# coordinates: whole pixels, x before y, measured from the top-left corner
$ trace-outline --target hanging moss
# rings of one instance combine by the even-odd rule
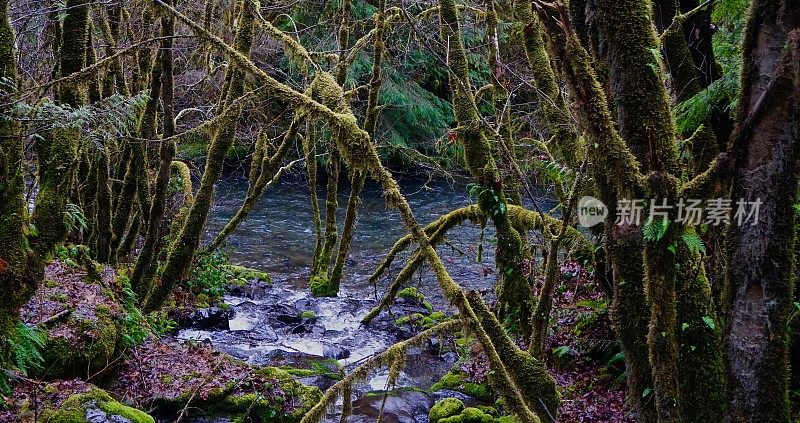
[[[374,146],[370,144],[368,135],[357,126],[355,117],[351,114],[333,112],[330,108],[278,82],[256,66],[247,58],[173,8],[160,3],[161,7],[173,14],[205,40],[222,49],[239,65],[260,81],[267,85],[274,94],[295,104],[302,104],[320,115],[332,120],[348,133],[347,141],[342,143],[344,156],[351,168],[360,168],[365,170],[383,186],[386,200],[389,205],[398,209],[404,223],[421,246],[421,250],[429,261],[444,294],[451,302],[461,310],[466,322],[484,347],[493,369],[496,373],[498,380],[505,381],[504,392],[509,404],[523,422],[540,422],[522,399],[519,389],[515,386],[497,353],[488,334],[480,328],[475,315],[460,288],[448,274],[441,260],[428,242],[427,237],[415,218],[410,206],[399,190],[397,183],[381,163]],[[322,416],[322,409],[315,407],[306,417],[307,421],[318,421]],[[341,94],[336,95],[337,88],[331,90],[322,90],[320,96],[341,98]],[[324,79],[333,80],[324,73],[315,78],[315,82]],[[331,87],[328,83],[321,87]]]

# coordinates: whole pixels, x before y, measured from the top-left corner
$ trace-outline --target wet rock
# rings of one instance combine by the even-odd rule
[[[425,315],[429,314],[431,310],[425,307],[423,302],[421,302],[415,299],[401,298],[397,298],[394,305],[396,308],[400,308],[402,311],[398,314],[405,315],[410,315],[415,313],[419,313]]]
[[[440,356],[443,362],[445,363],[452,364],[458,361],[459,357],[457,353],[451,351],[446,353],[445,353]]]
[[[262,281],[249,281],[247,285],[230,284],[226,287],[227,294],[238,296],[254,299],[263,296],[271,287],[270,283]]]
[[[251,339],[261,341],[274,342],[278,340],[278,336],[275,331],[271,326],[267,325],[262,325],[255,328],[247,335]]]
[[[87,423],[133,423],[129,419],[119,415],[112,415],[110,416],[105,412],[99,409],[87,409],[85,418],[86,418]]]
[[[257,323],[257,319],[240,313],[237,313],[233,319],[228,319],[228,329],[232,331],[250,331],[255,327]]]
[[[276,315],[275,320],[282,323],[287,325],[294,324],[298,324],[302,322],[302,318],[299,312],[295,308],[293,313],[281,313]]]
[[[298,334],[311,333],[313,329],[313,327],[309,325],[303,324],[302,324],[295,326],[291,331],[292,334]]]
[[[381,422],[386,423],[428,423],[427,415],[434,402],[432,398],[425,392],[406,390],[396,390],[388,392]],[[381,406],[384,397],[382,392],[362,396],[353,402],[353,414],[350,421],[357,423],[374,423],[380,414]]]
[[[234,317],[234,312],[230,309],[225,310],[219,307],[209,307],[211,308],[200,309],[192,313],[188,316],[187,320],[183,326],[199,329],[214,329],[229,330],[229,320]]]
[[[323,345],[323,356],[326,358],[332,358],[337,360],[349,358],[351,354],[350,350],[338,346],[330,345]]]
[[[434,354],[438,354],[440,352],[441,348],[441,342],[438,337],[433,337],[428,340],[427,346],[428,350],[428,351]]]

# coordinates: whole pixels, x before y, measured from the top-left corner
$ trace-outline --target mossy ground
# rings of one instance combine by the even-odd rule
[[[21,315],[24,322],[30,325],[39,325],[44,346],[41,352],[44,360],[41,367],[33,370],[33,375],[48,380],[72,377],[87,377],[101,371],[114,359],[118,344],[124,330],[122,325],[123,309],[118,299],[114,278],[114,272],[111,268],[102,269],[101,280],[94,280],[82,269],[68,258],[54,260],[46,267],[45,276],[47,282],[23,308]]]
[[[229,356],[217,352],[206,346],[154,340],[138,347],[136,356],[129,357],[119,368],[111,391],[132,400],[134,404],[153,406],[166,415],[174,415],[189,403],[196,413],[207,415],[223,414],[241,418],[247,416],[247,421],[264,422],[295,422],[323,395],[318,388],[306,386],[296,381],[296,376],[283,369],[273,368],[254,368]],[[144,385],[142,381],[151,381]]]
[[[26,381],[15,384],[13,400],[9,405],[8,409],[0,413],[0,421],[11,421],[21,423],[41,422],[46,423],[88,423],[87,412],[97,415],[104,413],[108,419],[112,419],[121,417],[133,423],[154,423],[154,418],[142,411],[124,404],[111,397],[106,391],[78,379],[45,383],[38,383],[31,381]]]

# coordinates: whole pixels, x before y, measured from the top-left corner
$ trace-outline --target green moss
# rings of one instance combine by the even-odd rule
[[[289,367],[285,368],[281,368],[289,374],[293,376],[300,377],[305,377],[314,376],[318,374],[318,372],[312,369],[308,369],[294,368]]]
[[[493,423],[498,421],[491,415],[486,413],[481,408],[471,407],[464,408],[463,404],[460,400],[453,398],[446,398],[435,405],[431,410],[429,416],[431,423]],[[441,415],[447,415],[443,417],[438,417]]]
[[[78,321],[70,320],[66,324],[73,326],[67,329],[74,335],[78,337],[78,342],[59,336],[51,336],[48,332],[44,334],[42,353],[44,363],[41,369],[35,370],[34,374],[38,377],[51,380],[53,379],[77,376],[85,376],[87,372],[93,374],[103,369],[113,358],[119,336],[119,331],[114,321],[109,316],[99,313],[95,321]]]
[[[126,418],[133,423],[150,423],[154,422],[154,419],[143,411],[130,407],[115,401],[109,401],[111,402],[106,402],[100,405],[100,409],[110,415],[118,415]]]
[[[397,293],[397,296],[404,299],[422,302],[425,300],[425,296],[414,287],[406,287]]]
[[[308,310],[302,312],[301,317],[304,319],[312,319],[316,318],[316,314],[312,311]]]
[[[233,276],[239,279],[246,281],[256,280],[260,282],[263,282],[271,284],[272,282],[270,275],[266,272],[261,271],[243,266],[230,264],[225,266],[226,269],[230,271]]]
[[[287,396],[286,400],[299,399],[299,404],[295,410],[288,416],[283,416],[281,421],[297,421],[309,411],[322,397],[322,392],[318,387],[305,385],[295,380],[295,376],[285,370],[274,367],[265,367],[257,372],[268,378],[276,380],[279,382],[283,391]]]
[[[494,400],[494,395],[488,385],[484,384],[471,382],[467,380],[467,375],[463,372],[457,370],[453,370],[444,375],[438,382],[431,386],[430,391],[435,391],[444,389],[457,391],[479,400],[490,401]]]
[[[108,417],[119,416],[133,423],[154,423],[154,419],[144,412],[117,402],[104,391],[97,388],[92,388],[89,392],[72,395],[63,402],[58,409],[51,409],[45,408],[42,412],[40,419],[43,423],[87,423],[86,415],[88,409],[98,409],[106,413]]]
[[[431,409],[428,416],[431,423],[438,423],[441,419],[457,415],[463,411],[465,407],[462,401],[456,398],[445,398],[434,405]]]
[[[338,295],[338,287],[330,283],[330,279],[326,272],[319,272],[311,276],[310,287],[311,293],[316,297],[334,297]]]

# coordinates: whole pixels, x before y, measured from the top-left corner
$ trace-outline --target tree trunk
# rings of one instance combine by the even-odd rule
[[[737,223],[733,213],[728,235],[730,309],[725,347],[730,388],[727,422],[789,422],[788,397],[788,320],[792,306],[795,277],[795,213],[793,207],[797,201],[800,128],[800,18],[797,0],[759,0],[752,3],[743,46],[744,62],[736,130],[732,143],[735,172],[731,197],[736,211],[736,201],[761,202],[759,221],[754,225]]]

